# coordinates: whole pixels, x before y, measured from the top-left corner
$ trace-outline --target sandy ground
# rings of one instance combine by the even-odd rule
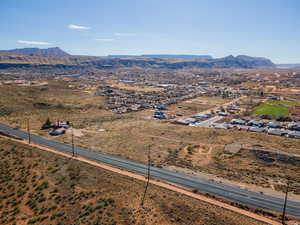
[[[79,129],[72,128],[74,129],[70,128],[72,129],[67,129],[66,133],[70,135],[71,135],[73,131],[73,135],[76,137],[80,137],[84,136],[83,132]]]
[[[241,209],[222,202],[218,201],[214,199],[208,198],[202,195],[193,193],[189,190],[185,189],[184,187],[176,186],[172,184],[166,183],[152,179],[150,179],[150,183],[185,195],[192,197],[199,200],[204,201],[211,204],[216,205],[225,209],[230,210],[235,212],[252,218],[269,224],[276,225],[282,224],[270,219],[260,215]],[[14,139],[9,137],[2,136],[0,137],[8,139],[38,148],[42,150],[48,151],[68,158],[72,158],[107,170],[113,172],[130,177],[144,181],[148,181],[144,176],[136,174],[123,170],[116,168],[100,163],[88,160],[78,156],[74,157],[65,153],[32,143],[30,145],[27,141]]]
[[[232,105],[236,103],[245,98],[247,97],[245,96],[244,96],[237,98],[232,100],[232,101],[225,103],[222,105],[223,108],[226,108],[230,105]],[[219,109],[220,107],[220,106],[216,106],[218,107],[215,107],[211,109],[207,110],[203,112],[200,113],[204,114],[209,114],[211,111],[215,111]]]
[[[193,146],[189,145],[184,148],[182,152],[181,150],[178,156],[179,158],[190,159],[193,165],[194,164],[195,164],[199,166],[205,166],[209,164],[211,162],[212,158],[211,154],[212,150],[212,146],[210,145],[209,145],[198,144]],[[194,153],[190,154],[188,150],[188,148],[191,146],[193,150],[191,151]]]

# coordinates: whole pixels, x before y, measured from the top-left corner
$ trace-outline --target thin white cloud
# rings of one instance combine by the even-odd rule
[[[119,32],[113,34],[116,36],[135,36],[138,34],[134,33],[117,33]]]
[[[68,28],[75,30],[88,30],[92,28],[86,26],[82,26],[71,24],[70,25],[69,23]]]
[[[94,39],[97,41],[110,42],[115,40],[112,38],[98,38]]]
[[[51,45],[51,43],[47,42],[33,41],[19,40],[17,40],[17,43],[25,44],[32,45]]]

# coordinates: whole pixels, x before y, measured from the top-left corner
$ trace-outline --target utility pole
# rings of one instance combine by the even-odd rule
[[[150,173],[151,159],[150,155],[151,145],[149,145],[148,148],[148,161],[147,176],[147,181],[145,189],[141,203],[142,208],[143,207],[145,198],[146,196],[147,190],[149,185],[150,177]]]
[[[288,195],[289,187],[289,180],[287,183],[285,195],[285,199],[283,208],[282,219],[282,224],[285,225],[285,218],[286,208]]]
[[[29,145],[31,142],[31,136],[30,131],[29,118],[27,120],[27,127],[28,139]]]
[[[72,139],[72,156],[74,157],[75,156],[74,145],[74,137],[73,128],[73,124],[72,127],[72,131],[71,135]]]

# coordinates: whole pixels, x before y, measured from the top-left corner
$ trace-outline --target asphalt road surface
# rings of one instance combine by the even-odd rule
[[[180,185],[186,187],[199,190],[202,193],[206,193],[246,205],[261,209],[270,210],[280,212],[282,212],[284,200],[283,199],[239,188],[239,187],[228,185],[202,178],[177,172],[163,168],[151,167],[151,177],[164,181]],[[107,164],[111,166],[123,169],[146,176],[147,172],[147,165],[141,163],[116,156],[93,151],[85,149],[79,147],[75,147],[76,154],[87,159]],[[31,142],[41,145],[67,153],[72,155],[72,149],[70,145],[54,141],[32,134],[31,137]],[[19,137],[23,139],[28,139],[27,133],[0,123],[0,131],[4,133]],[[292,201],[289,200],[286,209],[286,213],[300,218],[300,202]]]
[[[204,127],[209,128],[216,122],[224,118],[223,116],[215,116],[213,117],[208,119],[200,122],[196,123],[195,126],[200,127]]]

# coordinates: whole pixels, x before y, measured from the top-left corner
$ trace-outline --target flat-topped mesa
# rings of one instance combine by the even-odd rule
[[[0,50],[0,52],[10,53],[15,54],[21,54],[30,55],[34,54],[39,55],[69,55],[69,54],[58,47],[54,47],[50,48],[43,49],[39,48],[23,48],[7,50]]]

